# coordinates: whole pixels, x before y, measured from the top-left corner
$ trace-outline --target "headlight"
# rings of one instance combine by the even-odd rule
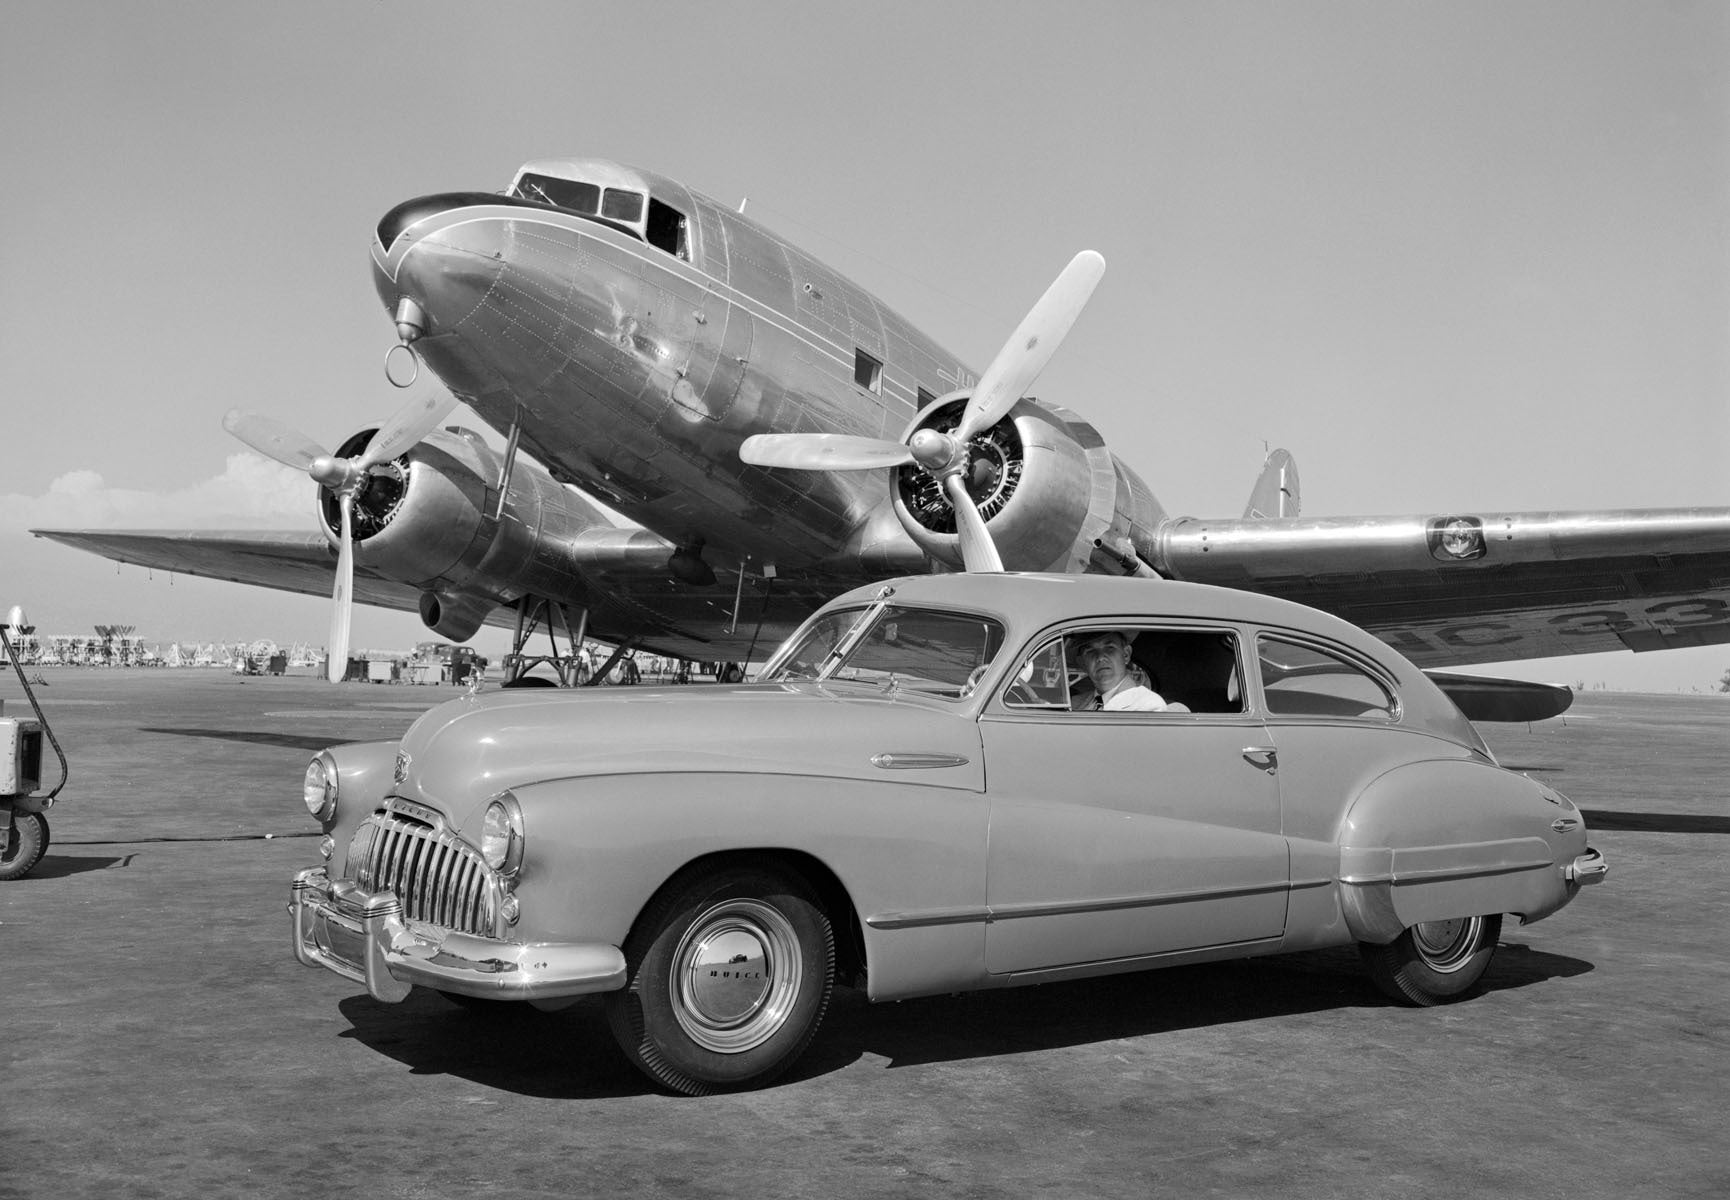
[[[482,857],[489,867],[505,876],[513,876],[521,866],[524,839],[521,809],[515,797],[508,792],[489,804],[483,818],[480,845]]]
[[[310,814],[321,822],[329,822],[335,815],[339,791],[337,766],[328,751],[322,751],[311,760],[306,770],[303,783],[303,800]]]

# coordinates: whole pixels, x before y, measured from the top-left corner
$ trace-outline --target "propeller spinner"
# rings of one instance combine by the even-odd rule
[[[916,428],[905,442],[841,434],[761,434],[748,437],[741,446],[740,459],[752,465],[810,470],[864,470],[915,464],[939,484],[955,514],[963,562],[968,571],[1001,572],[1003,565],[984,521],[966,488],[972,438],[999,422],[1031,386],[1056,351],[1089,300],[1104,271],[1104,258],[1092,250],[1077,254],[1019,324],[973,388],[959,424],[948,432],[926,427]]]
[[[455,397],[430,393],[410,400],[382,424],[361,453],[353,457],[336,457],[301,433],[271,418],[234,409],[225,414],[223,425],[228,432],[264,456],[304,472],[337,497],[340,514],[339,554],[333,596],[333,612],[329,638],[327,675],[331,682],[340,682],[346,670],[350,637],[354,567],[353,552],[353,504],[367,483],[373,468],[397,457],[424,439],[458,404]]]

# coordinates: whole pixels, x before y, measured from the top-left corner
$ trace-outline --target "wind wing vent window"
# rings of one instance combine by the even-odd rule
[[[857,384],[874,393],[879,393],[881,389],[882,365],[881,361],[862,350],[856,349],[856,359],[854,377]]]

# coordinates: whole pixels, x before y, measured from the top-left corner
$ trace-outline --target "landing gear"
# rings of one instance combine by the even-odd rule
[[[573,625],[570,609],[563,603],[526,595],[518,601],[512,649],[503,659],[505,677],[502,687],[549,686],[575,687],[587,684],[591,676],[591,663],[583,644],[589,615],[586,608],[579,609]],[[525,653],[529,640],[544,625],[551,653],[535,655]],[[556,684],[544,675],[530,676],[528,672],[542,665],[549,666],[556,677]],[[564,650],[559,645],[559,627],[562,623],[566,642]]]

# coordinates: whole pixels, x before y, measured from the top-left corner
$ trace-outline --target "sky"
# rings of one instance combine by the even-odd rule
[[[733,204],[855,279],[976,367],[985,363],[1057,271],[1082,247],[1106,256],[1105,281],[1034,391],[1088,418],[1174,514],[1238,515],[1270,446],[1297,456],[1307,515],[1730,505],[1730,138],[1730,7],[1707,2],[1191,3],[585,3],[10,3],[0,60],[0,606],[23,604],[43,633],[122,622],[151,639],[325,641],[330,602],[124,567],[25,535],[27,527],[313,528],[313,484],[248,452],[220,428],[235,405],[284,419],[330,447],[402,402],[382,370],[395,331],[371,286],[366,246],[377,218],[399,201],[440,190],[498,190],[528,158],[597,154],[654,169]],[[1667,690],[1711,687],[1730,667],[1730,648],[1521,664],[1521,676]],[[429,636],[411,615],[356,609],[357,646],[406,646]]]

